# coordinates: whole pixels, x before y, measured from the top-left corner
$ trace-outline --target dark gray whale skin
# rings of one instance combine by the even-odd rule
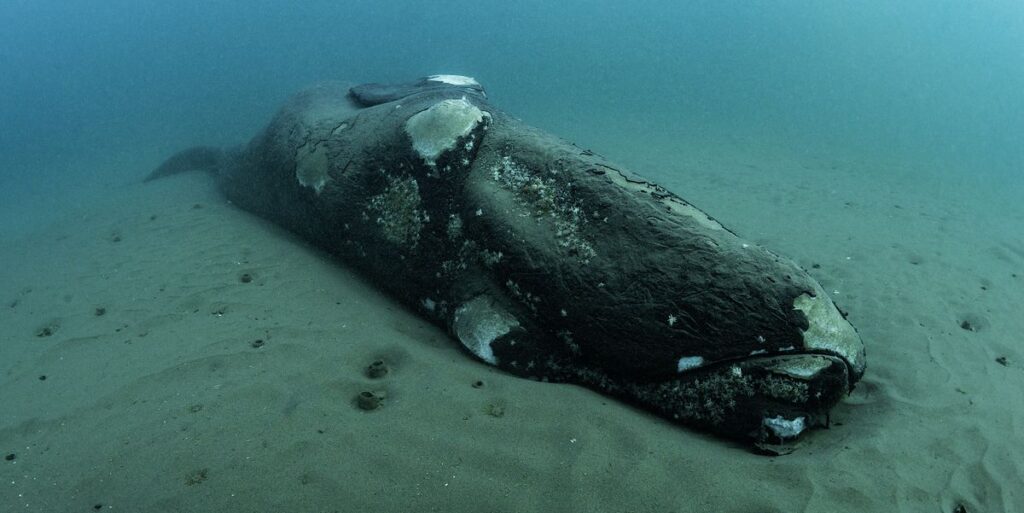
[[[763,443],[793,439],[826,420],[830,409],[846,396],[865,371],[864,343],[817,283],[798,265],[739,237],[673,193],[597,155],[527,125],[490,104],[479,86],[428,78],[399,86],[322,84],[295,95],[247,146],[228,150],[200,146],[178,153],[151,173],[148,180],[198,168],[214,172],[221,190],[235,205],[273,221],[343,259],[380,288],[445,329],[477,358],[516,375],[547,381],[576,383],[624,400],[682,423],[723,435]]]

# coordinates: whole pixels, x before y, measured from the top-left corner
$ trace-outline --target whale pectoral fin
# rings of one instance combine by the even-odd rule
[[[355,102],[364,107],[369,107],[401,99],[417,93],[455,88],[467,93],[487,97],[483,88],[474,78],[456,75],[432,75],[412,82],[388,84],[372,83],[358,85],[350,88],[349,95]]]
[[[464,303],[456,309],[451,325],[453,333],[465,348],[482,360],[492,365],[499,366],[499,360],[495,352],[494,343],[521,327],[515,316],[489,295],[482,294]]]
[[[144,179],[145,182],[185,172],[196,170],[215,172],[221,167],[224,157],[224,149],[206,146],[196,146],[179,152],[167,159]]]
[[[564,362],[544,341],[548,339],[526,318],[519,319],[508,306],[485,292],[465,302],[457,308],[451,321],[451,331],[466,349],[485,362],[517,375],[538,380],[561,381],[564,377],[559,364]]]

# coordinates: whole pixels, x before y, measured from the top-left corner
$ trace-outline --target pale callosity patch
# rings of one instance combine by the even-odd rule
[[[309,134],[306,142],[297,148],[295,154],[296,168],[295,175],[300,185],[314,189],[315,194],[320,194],[325,186],[330,180],[328,150],[323,140],[316,139],[313,134]],[[350,126],[348,122],[340,122],[330,133],[331,137],[335,137]]]
[[[704,365],[704,358],[700,356],[686,356],[679,359],[677,365],[677,370],[681,373]]]
[[[312,188],[319,195],[329,178],[328,173],[328,160],[325,148],[321,145],[311,143],[307,143],[298,148],[296,152],[296,177],[300,185]]]
[[[844,318],[824,291],[819,288],[815,291],[816,295],[802,294],[793,301],[793,308],[802,311],[808,320],[808,327],[802,334],[805,348],[823,350],[843,357],[852,368],[855,373],[863,373],[865,366],[865,357],[861,341],[852,325]]]
[[[796,437],[806,429],[806,422],[805,418],[801,416],[794,419],[786,419],[780,415],[773,417],[765,417],[762,421],[762,425],[769,429],[780,439],[787,439]]]
[[[465,347],[482,360],[493,365],[497,365],[498,361],[492,347],[494,341],[519,326],[519,322],[512,315],[493,303],[489,297],[480,296],[459,307],[455,312],[453,323],[453,330],[456,336]]]
[[[426,77],[430,81],[439,82],[451,85],[460,86],[480,87],[480,83],[473,78],[467,76],[444,74],[439,74]]]
[[[459,138],[466,136],[486,118],[490,119],[490,114],[481,110],[464,97],[460,99],[451,99],[443,100],[410,117],[405,124],[405,131],[412,141],[413,148],[428,165],[434,166],[438,157],[445,152],[454,148]]]

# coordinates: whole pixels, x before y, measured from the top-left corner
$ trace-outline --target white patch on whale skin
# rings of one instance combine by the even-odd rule
[[[681,357],[678,361],[677,365],[677,369],[680,373],[702,366],[704,363],[704,358],[700,356],[689,356],[685,357]]]
[[[490,114],[481,110],[464,97],[460,99],[448,99],[440,101],[423,111],[416,113],[408,119],[405,125],[405,131],[412,141],[413,148],[428,165],[432,167],[436,164],[436,159],[445,152],[454,148],[458,139],[467,135],[483,121],[490,118]]]
[[[764,417],[761,424],[766,427],[781,439],[787,439],[796,437],[806,429],[806,423],[805,418],[801,416],[791,420],[785,418],[780,415],[775,417]]]
[[[794,299],[793,308],[803,312],[808,322],[808,329],[802,332],[802,337],[806,348],[823,350],[843,357],[856,373],[863,373],[865,365],[863,344],[852,326],[837,309],[832,301],[820,287],[816,287],[815,296],[805,293]]]
[[[321,192],[329,179],[328,170],[328,161],[326,149],[314,143],[305,143],[296,150],[296,177],[300,185],[312,188],[317,195]]]
[[[514,328],[519,326],[518,321],[509,313],[497,306],[487,296],[480,296],[460,306],[455,312],[453,323],[453,330],[456,336],[465,347],[482,360],[493,365],[497,365],[498,361],[491,345],[495,340],[508,333]]]
[[[805,357],[797,360],[784,362],[778,365],[773,367],[773,371],[800,379],[809,380],[816,376],[831,365],[831,361],[824,357]]]
[[[431,81],[444,83],[457,86],[461,86],[480,87],[480,83],[471,77],[458,75],[438,74],[427,77],[427,80]]]

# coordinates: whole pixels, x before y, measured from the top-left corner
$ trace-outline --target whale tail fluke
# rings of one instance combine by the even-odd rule
[[[205,146],[196,146],[179,152],[170,157],[148,175],[143,181],[146,182],[188,171],[199,170],[216,173],[221,168],[226,152],[221,148]]]

